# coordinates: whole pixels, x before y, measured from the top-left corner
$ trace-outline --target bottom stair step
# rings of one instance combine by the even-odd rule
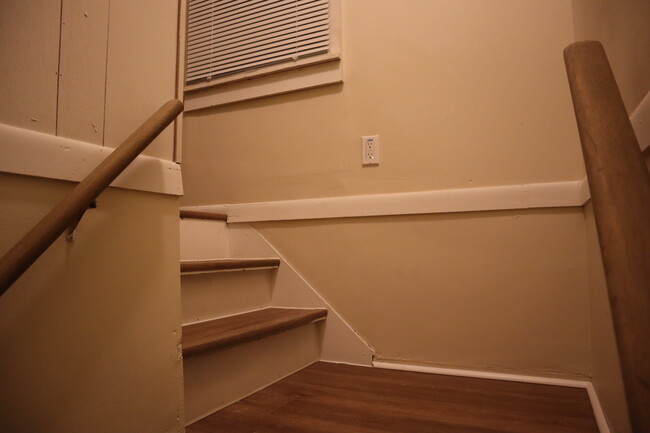
[[[325,319],[327,315],[327,309],[297,309],[268,308],[236,315],[183,326],[182,330],[183,334],[182,338],[183,356],[188,357],[209,351],[217,350],[272,335],[313,322]]]

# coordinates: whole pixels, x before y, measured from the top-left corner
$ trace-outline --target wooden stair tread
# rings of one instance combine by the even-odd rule
[[[229,258],[227,259],[193,260],[189,261],[181,261],[181,273],[211,272],[235,270],[243,270],[277,268],[280,266],[280,258],[255,258],[235,259]]]
[[[182,343],[183,355],[187,357],[248,342],[285,331],[326,318],[327,314],[327,309],[297,309],[267,308],[259,310],[199,323],[182,326]]]
[[[191,210],[181,209],[180,212],[180,218],[199,219],[217,220],[222,221],[227,221],[227,214],[221,213]]]

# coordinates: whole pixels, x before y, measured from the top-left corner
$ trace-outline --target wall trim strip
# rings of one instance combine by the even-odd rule
[[[590,400],[594,414],[600,433],[611,433],[605,418],[600,402],[592,382],[585,380],[576,380],[553,377],[524,375],[474,370],[457,369],[418,365],[414,364],[380,361],[373,361],[373,367],[386,369],[434,374],[507,381],[577,388],[582,388],[586,390]]]
[[[289,93],[296,91],[320,87],[333,84],[339,84],[343,82],[343,74],[339,55],[331,55],[325,62],[308,65],[298,68],[252,78],[246,80],[219,85],[185,93],[184,103],[186,112],[271,96]]]
[[[582,180],[487,187],[366,195],[237,204],[197,206],[185,207],[183,209],[211,212],[227,213],[229,223],[337,218],[425,214],[544,208],[571,207],[581,207],[590,199],[586,178]]]
[[[59,180],[80,181],[85,177],[115,149],[110,148],[6,125],[0,123],[0,172],[26,175]],[[180,196],[183,192],[180,166],[174,162],[141,155],[110,185],[114,187]]]
[[[630,119],[641,150],[643,152],[650,148],[650,92],[648,92],[641,102],[630,116]]]

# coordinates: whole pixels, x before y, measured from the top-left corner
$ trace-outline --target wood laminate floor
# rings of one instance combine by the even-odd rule
[[[599,433],[587,393],[583,389],[387,370],[319,362],[281,381],[189,426],[186,433],[446,433]]]

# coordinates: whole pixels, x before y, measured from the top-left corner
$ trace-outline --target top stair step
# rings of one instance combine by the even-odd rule
[[[195,260],[183,260],[180,265],[182,274],[210,272],[234,271],[241,270],[250,270],[273,269],[278,268],[281,262],[279,258],[262,258],[258,259],[254,258],[234,259],[229,259]]]
[[[298,309],[266,308],[259,310],[183,326],[182,331],[182,344],[183,356],[188,357],[209,351],[217,350],[248,342],[272,335],[314,322],[325,319],[327,315],[327,309]]]
[[[180,218],[203,219],[225,221],[227,221],[227,214],[212,212],[199,211],[182,209],[180,211]]]

